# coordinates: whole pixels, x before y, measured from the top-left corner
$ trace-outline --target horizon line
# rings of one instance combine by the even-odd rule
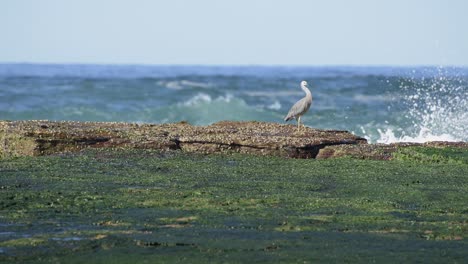
[[[446,68],[467,68],[468,64],[372,64],[374,63],[368,64],[327,64],[329,63],[321,64],[267,64],[257,63],[235,64],[221,64],[211,63],[207,64],[197,63],[171,63],[173,64],[165,63],[132,63],[134,62],[125,63],[92,62],[48,62],[6,61],[0,61],[0,65],[52,65],[85,66],[89,65],[98,66],[137,66],[174,67],[354,67],[358,68],[363,67],[384,67],[407,68],[421,68],[425,67]]]

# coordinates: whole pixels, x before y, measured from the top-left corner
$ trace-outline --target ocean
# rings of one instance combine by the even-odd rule
[[[284,123],[283,119],[292,105],[304,96],[299,84],[303,79],[308,82],[313,95],[312,107],[302,119],[305,125],[313,128],[346,130],[366,138],[372,143],[444,141],[468,141],[468,68],[442,67],[415,67],[313,66],[166,66],[130,65],[0,64],[0,120],[60,120],[162,123],[185,121],[195,125],[206,125],[223,120],[251,120]]]

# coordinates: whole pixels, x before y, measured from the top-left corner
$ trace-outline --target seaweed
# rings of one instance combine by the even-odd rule
[[[195,263],[218,262],[336,262],[455,261],[467,259],[468,215],[468,166],[466,162],[467,151],[462,149],[419,147],[407,150],[431,156],[435,154],[443,157],[443,163],[432,159],[406,158],[408,152],[398,152],[391,161],[340,158],[323,160],[297,159],[241,154],[191,154],[180,151],[169,151],[126,149],[87,149],[77,152],[35,157],[13,157],[0,159],[0,262],[107,262],[118,263],[141,262],[188,262]]]

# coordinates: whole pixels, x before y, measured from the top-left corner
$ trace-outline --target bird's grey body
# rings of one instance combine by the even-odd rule
[[[305,114],[309,109],[312,103],[312,95],[310,91],[307,86],[308,85],[306,81],[301,81],[301,86],[302,90],[306,93],[305,97],[301,99],[293,105],[284,119],[284,121],[288,121],[292,119],[296,119],[298,123],[298,128],[300,128],[300,120],[301,116]]]

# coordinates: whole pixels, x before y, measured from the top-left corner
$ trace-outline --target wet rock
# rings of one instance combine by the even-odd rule
[[[350,156],[355,158],[388,160],[392,158],[392,154],[400,148],[410,146],[453,147],[468,148],[468,142],[431,142],[420,144],[415,143],[379,144],[367,144],[366,139],[354,135],[346,131],[303,128],[299,131],[294,125],[252,121],[248,122],[224,121],[207,126],[193,126],[185,122],[165,124],[147,124],[100,122],[82,122],[64,121],[60,122],[34,120],[30,121],[0,121],[0,157],[46,155],[64,152],[77,151],[86,148],[132,148],[166,150],[181,150],[185,152],[200,153],[230,153],[234,152],[295,158],[312,158],[323,159]]]
[[[163,150],[178,149],[186,152],[207,153],[226,153],[233,152],[299,158],[315,158],[321,149],[327,146],[366,144],[366,140],[345,131],[304,128],[299,132],[294,125],[260,122],[243,122],[225,121],[206,126],[193,126],[185,122],[159,125],[151,124],[118,123],[108,122],[77,122],[67,121],[59,122],[35,120],[31,121],[0,121],[0,155],[4,157],[11,156],[24,156],[45,155],[68,151],[76,151],[89,147],[99,148],[110,147],[142,148]]]
[[[382,144],[369,144],[347,145],[337,145],[327,146],[321,149],[320,150],[315,159],[322,159],[342,157],[347,156],[355,158],[365,159],[388,160],[392,159],[393,153],[397,151],[402,148],[418,146],[442,148],[449,147],[468,149],[468,142],[450,142],[432,141],[434,142],[418,143],[404,143]]]
[[[369,159],[388,160],[392,158],[392,154],[399,149],[396,145],[374,144],[362,144],[360,145],[343,145],[327,146],[319,151],[318,155],[315,157],[318,159],[324,159],[341,157],[348,156],[355,158],[365,159]]]

